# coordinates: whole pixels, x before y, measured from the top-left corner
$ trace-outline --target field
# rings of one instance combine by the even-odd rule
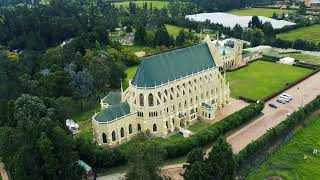
[[[320,42],[320,25],[313,25],[311,26],[299,28],[288,32],[278,34],[277,37],[278,38],[285,40],[291,40],[291,41],[299,39],[305,40],[307,41]]]
[[[230,82],[231,96],[236,97],[242,96],[248,98],[257,100],[268,96],[282,89],[286,86],[286,83],[291,83],[303,77],[312,72],[312,70],[304,68],[296,67],[288,65],[274,63],[270,62],[262,61],[256,61],[243,68],[233,72],[227,73],[227,78]]]
[[[274,12],[275,12],[279,15],[282,15],[283,11],[284,13],[291,12],[288,10],[281,9],[277,9],[259,8],[245,8],[247,9],[234,10],[226,12],[234,15],[245,16],[255,16],[253,15],[259,16],[272,17],[273,13]]]
[[[150,3],[152,3],[152,7],[155,8],[160,9],[167,6],[169,2],[165,1],[133,1],[133,3],[135,3],[138,7],[142,7],[145,2],[147,2],[148,6],[148,8],[150,7]],[[125,8],[128,8],[129,6],[129,1],[124,1],[126,2],[118,2],[114,3],[115,7],[120,7],[121,5]]]
[[[180,30],[185,29],[183,30],[188,31],[188,29],[186,28],[181,28],[181,27],[167,24],[165,25],[167,30],[169,34],[173,36],[175,39],[178,35]]]
[[[320,175],[320,157],[319,153],[316,155],[312,154],[313,149],[320,150],[320,138],[319,134],[320,130],[320,115],[314,117],[314,121],[295,135],[295,137],[286,144],[273,155],[260,167],[247,178],[249,180],[263,180],[270,176],[279,176],[283,179],[319,179]]]
[[[291,53],[289,54],[281,54],[284,56],[288,56],[294,58],[294,59],[303,60],[304,63],[314,64],[316,65],[320,65],[320,56],[315,56],[307,54],[297,53]]]

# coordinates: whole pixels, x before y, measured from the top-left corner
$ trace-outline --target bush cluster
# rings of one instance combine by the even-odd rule
[[[265,148],[270,144],[276,140],[284,136],[294,129],[296,126],[304,122],[308,116],[314,112],[320,109],[320,96],[317,97],[317,98],[312,101],[300,110],[295,112],[284,121],[274,128],[267,132],[267,133],[257,140],[248,145],[246,148],[241,151],[240,152],[237,156],[238,167],[242,167],[244,166],[244,162],[251,157],[255,156],[259,151],[264,149]]]
[[[220,136],[231,130],[240,126],[254,118],[260,114],[264,107],[264,103],[261,103],[256,104],[252,104],[233,114],[218,122],[211,125],[204,131],[198,133],[194,135],[189,138],[169,139],[163,141],[162,140],[160,144],[167,153],[167,158],[173,158],[185,155],[193,149],[197,147],[202,147],[210,144],[217,140],[219,136]],[[99,147],[92,143],[86,142],[79,140],[78,143],[78,147],[79,153],[81,158],[96,168],[107,168],[127,163],[129,157],[136,142],[132,141],[117,147],[107,149]],[[156,138],[142,142],[145,143],[150,143],[159,142]]]

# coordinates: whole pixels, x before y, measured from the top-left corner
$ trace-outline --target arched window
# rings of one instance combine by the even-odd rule
[[[133,133],[132,132],[132,124],[129,124],[129,129],[128,127],[129,131],[129,134]]]
[[[166,121],[166,128],[168,128],[168,121]]]
[[[141,125],[139,123],[137,127],[138,131],[142,130],[141,129]]]
[[[139,96],[140,106],[144,106],[144,95],[141,93]]]
[[[116,135],[115,131],[112,131],[112,141],[115,141],[116,139]]]
[[[102,133],[102,135],[103,143],[107,143],[107,137],[105,133]]]
[[[123,136],[124,138],[124,130],[123,126],[120,130],[121,139]]]
[[[148,96],[148,100],[149,106],[154,106],[153,94],[152,96],[151,92]]]
[[[155,123],[153,126],[153,131],[156,132],[157,130],[157,125]]]
[[[159,91],[158,94],[159,99],[161,99],[161,93]]]

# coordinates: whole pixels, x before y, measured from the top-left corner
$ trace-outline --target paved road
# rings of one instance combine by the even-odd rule
[[[307,79],[295,86],[284,92],[294,96],[294,99],[290,102],[284,105],[277,103],[276,104],[280,106],[277,110],[268,106],[269,102],[275,103],[276,97],[267,102],[265,107],[262,111],[264,115],[261,116],[251,123],[247,125],[241,129],[235,132],[227,137],[227,141],[231,144],[234,153],[237,153],[247,146],[248,144],[257,139],[267,132],[267,129],[274,127],[286,119],[287,113],[292,112],[298,110],[299,105],[303,105],[308,103],[312,100],[318,95],[320,95],[320,72]],[[162,170],[162,174],[170,177],[174,180],[180,180],[184,179],[178,174],[183,173],[182,163],[178,165],[172,165],[168,167],[164,167]]]
[[[298,110],[299,105],[303,105],[308,103],[312,100],[318,95],[320,95],[320,71],[318,73],[286,91],[286,92],[294,97],[292,101],[286,104],[282,104],[276,103],[276,97],[267,102],[265,107],[262,111],[264,115],[260,117],[256,120],[249,124],[243,128],[227,137],[228,141],[232,146],[234,153],[237,153],[248,145],[248,144],[257,139],[267,132],[267,129],[274,127],[286,119],[288,113]],[[269,103],[274,103],[280,106],[276,109],[275,109],[268,106]]]

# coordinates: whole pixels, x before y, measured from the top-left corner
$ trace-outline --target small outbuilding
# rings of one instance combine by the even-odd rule
[[[279,63],[291,65],[294,64],[295,60],[294,58],[288,57],[283,57],[285,58],[281,58],[279,61]]]

